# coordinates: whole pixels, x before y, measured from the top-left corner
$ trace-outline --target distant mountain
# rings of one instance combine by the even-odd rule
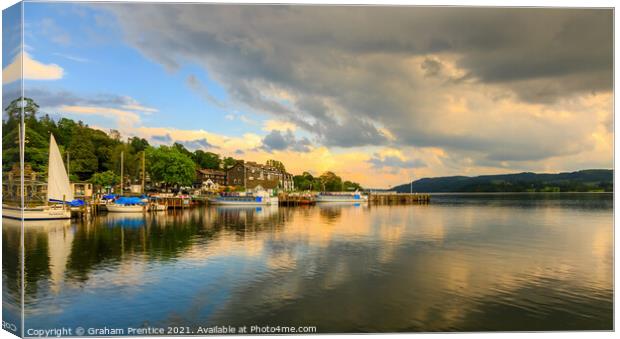
[[[595,169],[578,171],[554,174],[540,174],[528,172],[515,174],[487,175],[473,177],[461,176],[456,176],[429,178],[425,178],[414,181],[412,187],[414,192],[425,192],[429,193],[446,192],[613,192],[613,170]],[[410,184],[406,183],[392,188],[391,190],[405,193],[411,190]]]

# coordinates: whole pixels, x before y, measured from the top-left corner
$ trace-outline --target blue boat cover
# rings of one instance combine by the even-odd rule
[[[115,194],[106,194],[108,195],[103,195],[103,197],[102,198],[106,200],[114,199],[118,196]]]
[[[85,201],[84,201],[80,199],[75,199],[68,203],[72,207],[80,207],[85,205],[86,204]]]
[[[114,202],[117,204],[131,205],[132,204],[144,204],[140,198],[136,197],[120,197]]]
[[[66,204],[72,207],[78,207],[83,206],[86,204],[85,201],[84,201],[80,199],[75,199],[71,201],[65,201],[54,199],[50,199],[49,202],[57,203],[61,203]]]

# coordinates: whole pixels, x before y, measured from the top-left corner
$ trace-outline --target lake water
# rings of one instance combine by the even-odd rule
[[[506,195],[435,195],[429,205],[364,206],[343,204],[302,207],[266,207],[258,208],[208,207],[146,215],[108,214],[87,222],[75,221],[27,222],[25,235],[26,253],[25,329],[44,329],[62,326],[92,328],[160,327],[175,326],[189,327],[223,325],[316,326],[318,332],[480,331],[487,330],[611,330],[613,325],[613,203],[611,194],[590,194]],[[18,225],[3,218],[3,288],[5,300],[19,301],[19,268],[15,241],[19,241]],[[4,307],[3,318],[16,320],[17,309]]]

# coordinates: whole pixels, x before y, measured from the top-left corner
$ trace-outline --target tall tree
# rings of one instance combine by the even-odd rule
[[[342,179],[334,173],[330,171],[327,171],[320,176],[320,179],[321,183],[326,191],[339,191],[343,190]]]
[[[225,157],[222,161],[222,169],[226,170],[234,166],[234,165],[239,161],[231,157]]]
[[[112,187],[120,182],[120,178],[117,174],[112,171],[104,171],[106,172],[98,173],[94,174],[89,181],[95,185],[100,187],[104,187],[108,186]]]
[[[161,182],[168,186],[171,185],[188,186],[192,184],[195,176],[195,164],[191,158],[180,151],[175,147],[161,146],[157,148],[149,147],[146,154],[148,163],[148,170],[152,179],[156,182]]]
[[[219,169],[221,165],[221,160],[219,155],[214,153],[202,151],[203,150],[196,150],[193,154],[193,158],[197,166],[201,168],[215,169]]]
[[[67,150],[69,152],[70,162],[69,172],[77,175],[80,180],[85,180],[91,177],[98,169],[98,160],[95,154],[95,147],[88,132],[85,127],[79,127],[79,130],[75,134]]]
[[[192,158],[193,155],[192,154],[184,145],[178,142],[175,142],[172,146],[172,147],[181,153],[191,158]]]
[[[129,143],[132,148],[133,152],[134,153],[138,153],[144,151],[149,145],[148,141],[146,139],[137,137],[133,137],[129,139]]]
[[[294,176],[294,185],[297,189],[302,190],[317,190],[321,189],[321,185],[315,185],[315,178],[308,172],[303,172],[303,174]]]
[[[284,164],[281,161],[270,159],[271,160],[267,160],[266,165],[272,167],[273,167],[283,172],[287,172],[286,171]]]

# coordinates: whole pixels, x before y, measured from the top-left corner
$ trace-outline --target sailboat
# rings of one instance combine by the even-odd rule
[[[123,177],[124,179],[123,172],[123,157],[124,153],[121,151],[121,197],[117,198],[113,203],[106,205],[107,211],[115,213],[140,213],[146,211],[146,204],[141,198],[133,197],[126,197],[122,196],[123,192]]]
[[[50,133],[50,140],[48,164],[47,197],[47,204],[35,207],[25,207],[22,214],[22,209],[18,207],[7,206],[3,206],[2,216],[8,218],[28,220],[71,219],[71,212],[68,203],[74,200],[74,196],[70,186],[69,178],[67,173],[57,144],[53,135]]]

